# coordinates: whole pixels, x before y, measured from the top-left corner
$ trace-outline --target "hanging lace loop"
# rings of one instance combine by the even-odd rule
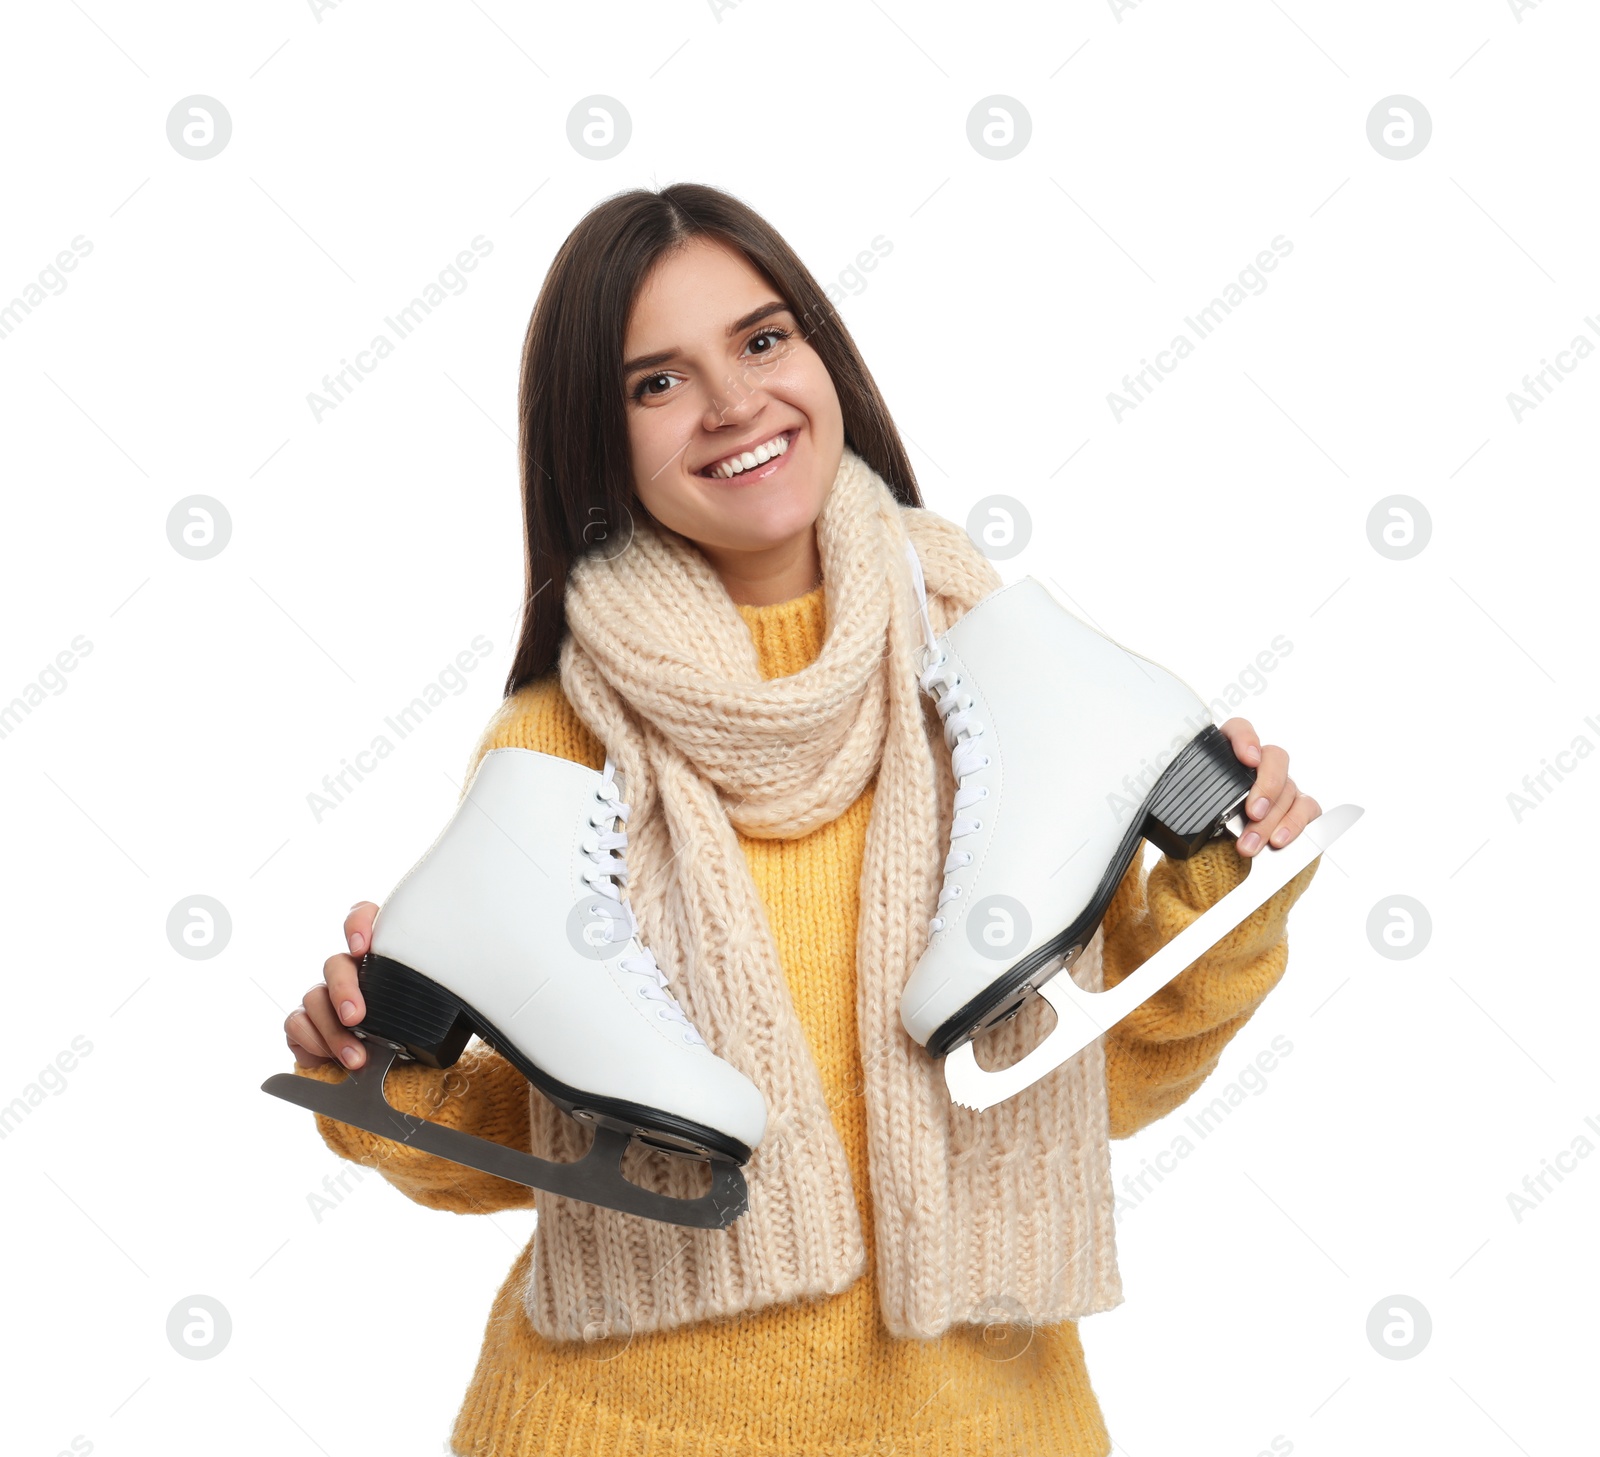
[[[630,806],[620,799],[613,762],[608,752],[595,795],[597,808],[590,813],[588,823],[596,833],[583,840],[580,852],[590,864],[580,872],[585,883],[603,899],[591,908],[604,918],[601,933],[606,942],[625,942],[639,934],[638,921],[631,903],[620,895],[628,874],[624,852],[627,844],[627,830],[614,828],[616,823],[626,824]],[[617,968],[638,978],[637,995],[657,1005],[657,1017],[678,1024],[683,1042],[706,1045],[670,989],[666,975],[659,966],[651,949],[644,947],[639,954],[618,957]]]
[[[981,829],[981,820],[961,813],[988,796],[988,787],[966,783],[967,777],[992,762],[982,739],[986,726],[974,716],[972,695],[959,692],[962,681],[948,660],[933,629],[927,603],[924,576],[914,547],[908,539],[905,548],[917,593],[925,646],[920,653],[918,680],[921,690],[933,699],[943,724],[945,741],[952,751],[951,763],[957,783],[951,831],[952,846],[943,863],[944,882],[938,896],[937,909],[961,895],[961,887],[951,881],[952,873],[973,863],[972,852],[954,847],[954,841]],[[928,922],[929,935],[942,930],[946,919],[937,913]]]

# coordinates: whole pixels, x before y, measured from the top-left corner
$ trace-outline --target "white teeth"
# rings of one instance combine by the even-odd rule
[[[734,457],[729,458],[709,468],[705,473],[715,478],[725,479],[765,463],[771,459],[786,452],[789,440],[787,431],[772,440]]]

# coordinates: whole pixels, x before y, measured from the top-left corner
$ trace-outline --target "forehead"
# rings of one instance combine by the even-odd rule
[[[642,284],[629,316],[626,341],[629,354],[645,349],[686,344],[700,338],[721,340],[727,325],[761,301],[780,296],[741,252],[712,239],[696,238],[658,260]]]

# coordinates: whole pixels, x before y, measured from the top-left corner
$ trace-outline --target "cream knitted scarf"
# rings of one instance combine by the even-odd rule
[[[751,1207],[728,1230],[689,1230],[538,1192],[535,1250],[524,1302],[536,1330],[555,1341],[660,1329],[845,1289],[864,1272],[866,1252],[845,1154],[736,831],[758,838],[799,838],[841,815],[877,778],[861,874],[855,982],[882,1320],[895,1336],[932,1338],[956,1322],[1059,1321],[1110,1308],[1122,1300],[1115,1257],[1103,1044],[1097,1042],[1031,1089],[982,1115],[952,1105],[938,1064],[902,1030],[899,993],[926,942],[948,848],[955,780],[936,710],[917,685],[920,610],[905,543],[919,554],[933,631],[941,633],[1002,580],[960,527],[927,509],[902,507],[879,475],[847,446],[816,526],[826,592],[827,638],[816,661],[799,672],[764,682],[750,631],[708,561],[690,540],[638,517],[634,539],[616,557],[583,556],[569,575],[560,675],[565,695],[623,772],[621,795],[629,804],[628,891],[642,934],[709,1047],[750,1076],[768,1099],[768,1133],[746,1169]],[[980,1042],[981,1063],[1002,1066],[1038,1042],[1053,1016],[1039,1001]],[[702,1193],[704,1167],[633,1148],[629,1176],[670,1193]],[[532,1099],[534,1153],[573,1159],[588,1142],[580,1128],[538,1097]],[[1072,974],[1083,986],[1100,989],[1099,937]]]

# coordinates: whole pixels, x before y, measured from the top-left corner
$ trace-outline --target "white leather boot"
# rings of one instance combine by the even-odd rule
[[[1142,836],[1174,858],[1186,858],[1224,829],[1243,833],[1242,807],[1256,772],[1240,763],[1202,700],[1173,674],[1115,644],[1062,607],[1042,582],[1030,575],[990,593],[938,639],[920,598],[926,645],[919,682],[938,706],[958,785],[944,878],[926,948],[902,992],[901,1015],[907,1033],[946,1063],[946,1081],[958,1103],[981,1109],[1021,1091],[1088,1044],[1182,970],[1301,868],[1361,813],[1352,805],[1319,817],[1286,848],[1259,852],[1245,881],[1190,927],[1181,947],[1167,947],[1112,992],[1088,993],[1064,976],[1093,937]],[[1018,1012],[1035,990],[1055,1005],[1059,1022],[1048,1039],[1013,1067],[989,1073],[978,1067],[970,1046],[973,1036]],[[924,593],[920,562],[908,551],[918,594]]]
[[[744,1074],[710,1051],[670,991],[652,952],[641,946],[631,905],[624,900],[627,805],[620,800],[611,761],[599,772],[559,756],[508,746],[485,753],[462,801],[437,839],[381,905],[359,975],[367,1016],[354,1031],[368,1042],[369,1063],[336,1085],[286,1074],[268,1080],[265,1089],[340,1119],[526,1184],[643,1216],[703,1227],[724,1227],[747,1207],[741,1166],[764,1136],[767,1115],[763,1094]],[[382,1097],[382,1077],[397,1055],[442,1068],[454,1064],[474,1032],[497,1050],[558,1107],[595,1127],[595,1144],[578,1163],[554,1163],[395,1111]],[[630,1137],[713,1163],[713,1189],[697,1200],[661,1195],[624,1178],[617,1167]]]

